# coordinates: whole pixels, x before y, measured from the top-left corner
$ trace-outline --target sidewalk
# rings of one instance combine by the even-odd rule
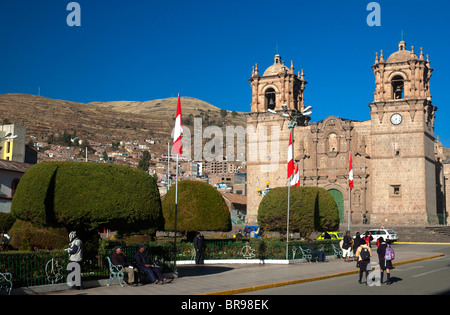
[[[149,284],[136,287],[127,286],[122,287],[116,282],[109,287],[105,286],[90,288],[79,291],[73,290],[45,293],[55,295],[177,295],[236,294],[266,288],[311,281],[357,273],[356,262],[345,262],[341,259],[332,259],[326,262],[312,263],[307,262],[281,265],[277,264],[252,264],[194,265],[182,265],[178,267],[179,277],[170,283],[162,285]],[[396,258],[394,266],[442,256],[444,254],[431,252],[416,251],[408,246],[396,249]],[[377,256],[375,250],[373,258]],[[378,260],[372,258],[373,262]]]

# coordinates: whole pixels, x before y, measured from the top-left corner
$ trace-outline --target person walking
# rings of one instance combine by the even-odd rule
[[[354,252],[356,256],[356,252],[359,247],[364,241],[361,237],[360,233],[358,232],[357,232],[354,240],[353,241],[353,254]],[[357,259],[357,267],[359,267],[359,263]]]
[[[353,241],[350,235],[350,231],[346,231],[346,235],[344,236],[343,241],[342,247],[344,260],[345,262],[349,262],[350,254],[352,250],[352,245]]]
[[[195,236],[193,241],[196,255],[195,258],[195,260],[196,264],[204,264],[204,236],[200,233],[202,232],[197,232],[196,236]]]
[[[389,246],[390,248],[390,246],[381,236],[379,239],[379,245],[377,251],[381,273],[381,283],[383,283],[384,271],[386,271],[387,280],[386,283],[388,285],[392,284],[390,276],[390,270],[393,269],[392,260],[386,259],[386,251]]]
[[[373,240],[373,235],[372,237],[371,232],[366,232],[363,238],[367,245],[371,248],[371,243]]]
[[[362,277],[364,272],[365,272],[366,278],[366,284],[367,282],[368,273],[367,266],[370,262],[370,257],[372,257],[372,251],[370,247],[364,242],[362,242],[362,244],[358,247],[356,252],[355,255],[357,257],[360,270],[359,275],[359,283],[362,284]]]

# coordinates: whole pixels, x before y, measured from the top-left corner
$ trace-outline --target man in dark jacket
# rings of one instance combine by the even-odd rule
[[[128,276],[128,284],[135,286],[136,286],[134,272],[138,270],[132,266],[126,259],[124,255],[122,254],[122,250],[120,246],[116,246],[113,251],[113,253],[111,259],[112,264],[118,266],[118,265],[122,266],[122,271],[127,272]]]
[[[195,260],[196,264],[204,264],[204,254],[203,256],[204,248],[204,238],[201,232],[197,232],[196,236],[195,236],[193,241],[196,255]]]
[[[157,283],[164,284],[164,283],[167,279],[163,277],[163,276],[159,268],[154,265],[156,264],[153,263],[145,252],[146,247],[142,244],[138,245],[138,250],[135,255],[135,260],[139,271],[144,271],[148,275],[151,280],[151,282],[157,284]]]
[[[308,242],[307,247],[310,251],[313,256],[317,256],[318,261],[325,261],[325,252],[321,250],[320,250],[312,243],[312,239],[308,239]]]

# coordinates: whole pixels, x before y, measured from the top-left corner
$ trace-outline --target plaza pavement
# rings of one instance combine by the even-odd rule
[[[55,295],[206,295],[221,294],[228,295],[285,285],[293,284],[353,274],[357,274],[356,262],[345,262],[341,259],[334,258],[324,262],[302,262],[287,264],[274,264],[268,263],[250,264],[178,265],[178,277],[171,282],[163,285],[148,284],[135,287],[131,286],[121,287],[116,281],[110,286],[100,286],[88,288],[81,290],[67,290],[44,293]],[[394,261],[394,267],[399,265],[443,256],[443,253],[431,249],[426,251],[412,245],[394,246],[397,255]],[[372,246],[375,258],[376,256],[376,246]],[[371,260],[377,261],[377,258]]]

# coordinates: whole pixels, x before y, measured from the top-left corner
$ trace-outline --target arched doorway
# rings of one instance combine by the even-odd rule
[[[343,195],[339,190],[335,189],[331,189],[327,191],[333,196],[333,197],[337,205],[339,213],[340,222],[343,222],[344,220],[344,206]]]

